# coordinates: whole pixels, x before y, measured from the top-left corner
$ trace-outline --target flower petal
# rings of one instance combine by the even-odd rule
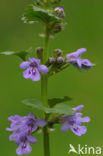
[[[62,124],[61,129],[62,132],[67,132],[69,130],[70,126],[68,122],[66,122]]]
[[[47,121],[43,119],[37,119],[36,122],[37,120],[37,125],[40,127],[44,127],[47,123]]]
[[[37,67],[40,63],[40,59],[33,58],[29,58],[30,63],[36,63]]]
[[[34,81],[39,81],[40,80],[40,76],[39,72],[37,68],[34,68],[30,77],[31,80]]]
[[[89,117],[86,117],[78,119],[82,122],[90,122],[90,118]]]
[[[67,62],[70,63],[76,63],[78,58],[79,58],[77,54],[76,53],[76,52],[68,54],[67,53],[66,58],[69,59],[65,61]]]
[[[85,105],[80,105],[72,109],[75,111],[81,111],[81,110],[84,106]]]
[[[28,116],[30,118],[35,119],[35,117],[33,113],[29,113]]]
[[[87,129],[85,126],[81,126],[77,125],[76,126],[72,126],[71,128],[72,132],[78,136],[80,136],[86,133]]]
[[[20,142],[20,138],[19,140],[20,135],[17,133],[12,133],[9,137],[10,142],[11,141],[15,141],[18,145]]]
[[[6,128],[7,131],[13,131],[13,129],[11,128]]]
[[[32,68],[29,68],[23,72],[23,76],[25,79],[29,79],[31,77],[32,73]]]
[[[82,67],[82,63],[80,59],[77,59],[77,64],[80,69]]]
[[[77,117],[81,117],[82,115],[82,113],[78,112],[79,113],[75,113],[76,118]]]
[[[39,71],[44,74],[48,73],[48,68],[44,65],[39,65],[38,68]]]
[[[22,155],[23,153],[23,149],[22,151],[21,144],[16,150],[17,155]]]
[[[20,144],[19,146],[16,151],[16,152],[18,155],[22,155],[23,154],[28,155],[32,150],[31,146],[27,143],[24,144],[26,145]]]
[[[79,49],[75,52],[79,55],[80,55],[87,51],[87,49],[85,48],[81,48]]]
[[[92,65],[92,63],[87,59],[82,59],[81,61],[84,66],[91,67]]]
[[[15,122],[13,121],[18,120],[22,118],[18,115],[15,115],[13,116],[8,117],[8,120],[12,122]]]
[[[23,69],[25,69],[29,67],[30,63],[31,62],[26,61],[24,63],[23,61],[20,65],[20,68]]]
[[[27,136],[28,141],[33,144],[37,142],[37,139],[33,136]]]

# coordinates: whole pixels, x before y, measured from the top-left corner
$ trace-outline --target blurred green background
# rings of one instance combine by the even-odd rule
[[[87,134],[80,137],[74,135],[71,131],[67,133],[60,133],[60,128],[58,125],[56,131],[51,133],[50,137],[51,143],[51,156],[68,156],[69,143],[72,143],[76,148],[78,143],[82,145],[86,144],[89,146],[103,146],[103,121],[102,123],[103,115],[103,51],[102,53],[103,45],[103,0],[85,0],[87,1],[79,0],[64,0],[63,5],[65,8],[66,14],[66,18],[68,22],[64,31],[58,34],[55,38],[50,40],[50,54],[56,48],[61,48],[65,53],[74,51],[79,48],[84,47],[89,51],[82,56],[89,59],[97,66],[87,72],[79,72],[76,68],[71,67],[51,78],[49,82],[49,98],[56,97],[61,97],[65,95],[69,95],[74,100],[70,101],[70,106],[75,106],[81,104],[85,105],[84,114],[91,117],[91,123],[87,124],[88,130]],[[15,151],[17,146],[14,142],[9,142],[8,138],[10,133],[5,131],[5,128],[9,126],[8,116],[16,114],[22,115],[26,115],[30,112],[34,111],[30,108],[29,108],[22,104],[21,100],[28,98],[36,98],[40,99],[40,82],[35,83],[29,80],[25,80],[22,76],[22,70],[20,70],[19,65],[22,60],[15,56],[0,56],[0,155],[5,156],[17,156]],[[33,25],[23,24],[20,19],[26,5],[33,2],[30,0],[0,0],[0,51],[28,49],[29,47],[33,46],[34,50],[38,46],[43,44],[43,39],[38,36],[38,33],[42,33],[43,30],[41,25],[37,23]],[[30,156],[36,155],[43,156],[43,151],[42,134],[35,134],[38,139],[38,143],[33,146],[33,150]]]

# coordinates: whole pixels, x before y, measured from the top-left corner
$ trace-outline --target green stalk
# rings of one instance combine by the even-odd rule
[[[47,92],[48,78],[47,73],[46,75],[42,75],[41,80],[41,94],[42,102],[43,106],[48,107],[48,96]],[[49,137],[48,128],[46,127],[43,128],[43,132],[44,146],[44,156],[50,156],[50,150],[49,141]],[[45,36],[44,49],[42,63],[45,64],[48,59],[48,49],[49,35],[48,27],[46,24],[45,31]],[[47,114],[45,114],[45,118],[47,121]]]

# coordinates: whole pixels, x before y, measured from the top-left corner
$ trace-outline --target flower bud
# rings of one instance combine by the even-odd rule
[[[56,57],[61,56],[63,52],[61,49],[55,49],[54,54]]]
[[[55,58],[54,57],[50,57],[49,59],[49,63],[52,64],[55,62]]]
[[[57,63],[63,64],[62,63],[64,62],[64,58],[62,57],[58,57],[57,59]]]
[[[54,25],[53,32],[56,33],[61,32],[64,28],[64,24],[62,23],[57,23]]]
[[[60,18],[61,18],[65,17],[64,8],[62,7],[56,7],[54,10],[56,16]]]
[[[39,60],[40,58],[42,61],[43,52],[43,48],[41,47],[37,47],[36,49],[36,53]]]

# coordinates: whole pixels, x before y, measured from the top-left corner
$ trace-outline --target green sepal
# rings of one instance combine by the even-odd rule
[[[19,51],[14,52],[16,51],[8,51],[0,52],[0,55],[15,55],[19,57],[23,60],[26,60],[26,56],[30,53],[34,51],[33,50],[32,48],[28,48],[30,49]]]

